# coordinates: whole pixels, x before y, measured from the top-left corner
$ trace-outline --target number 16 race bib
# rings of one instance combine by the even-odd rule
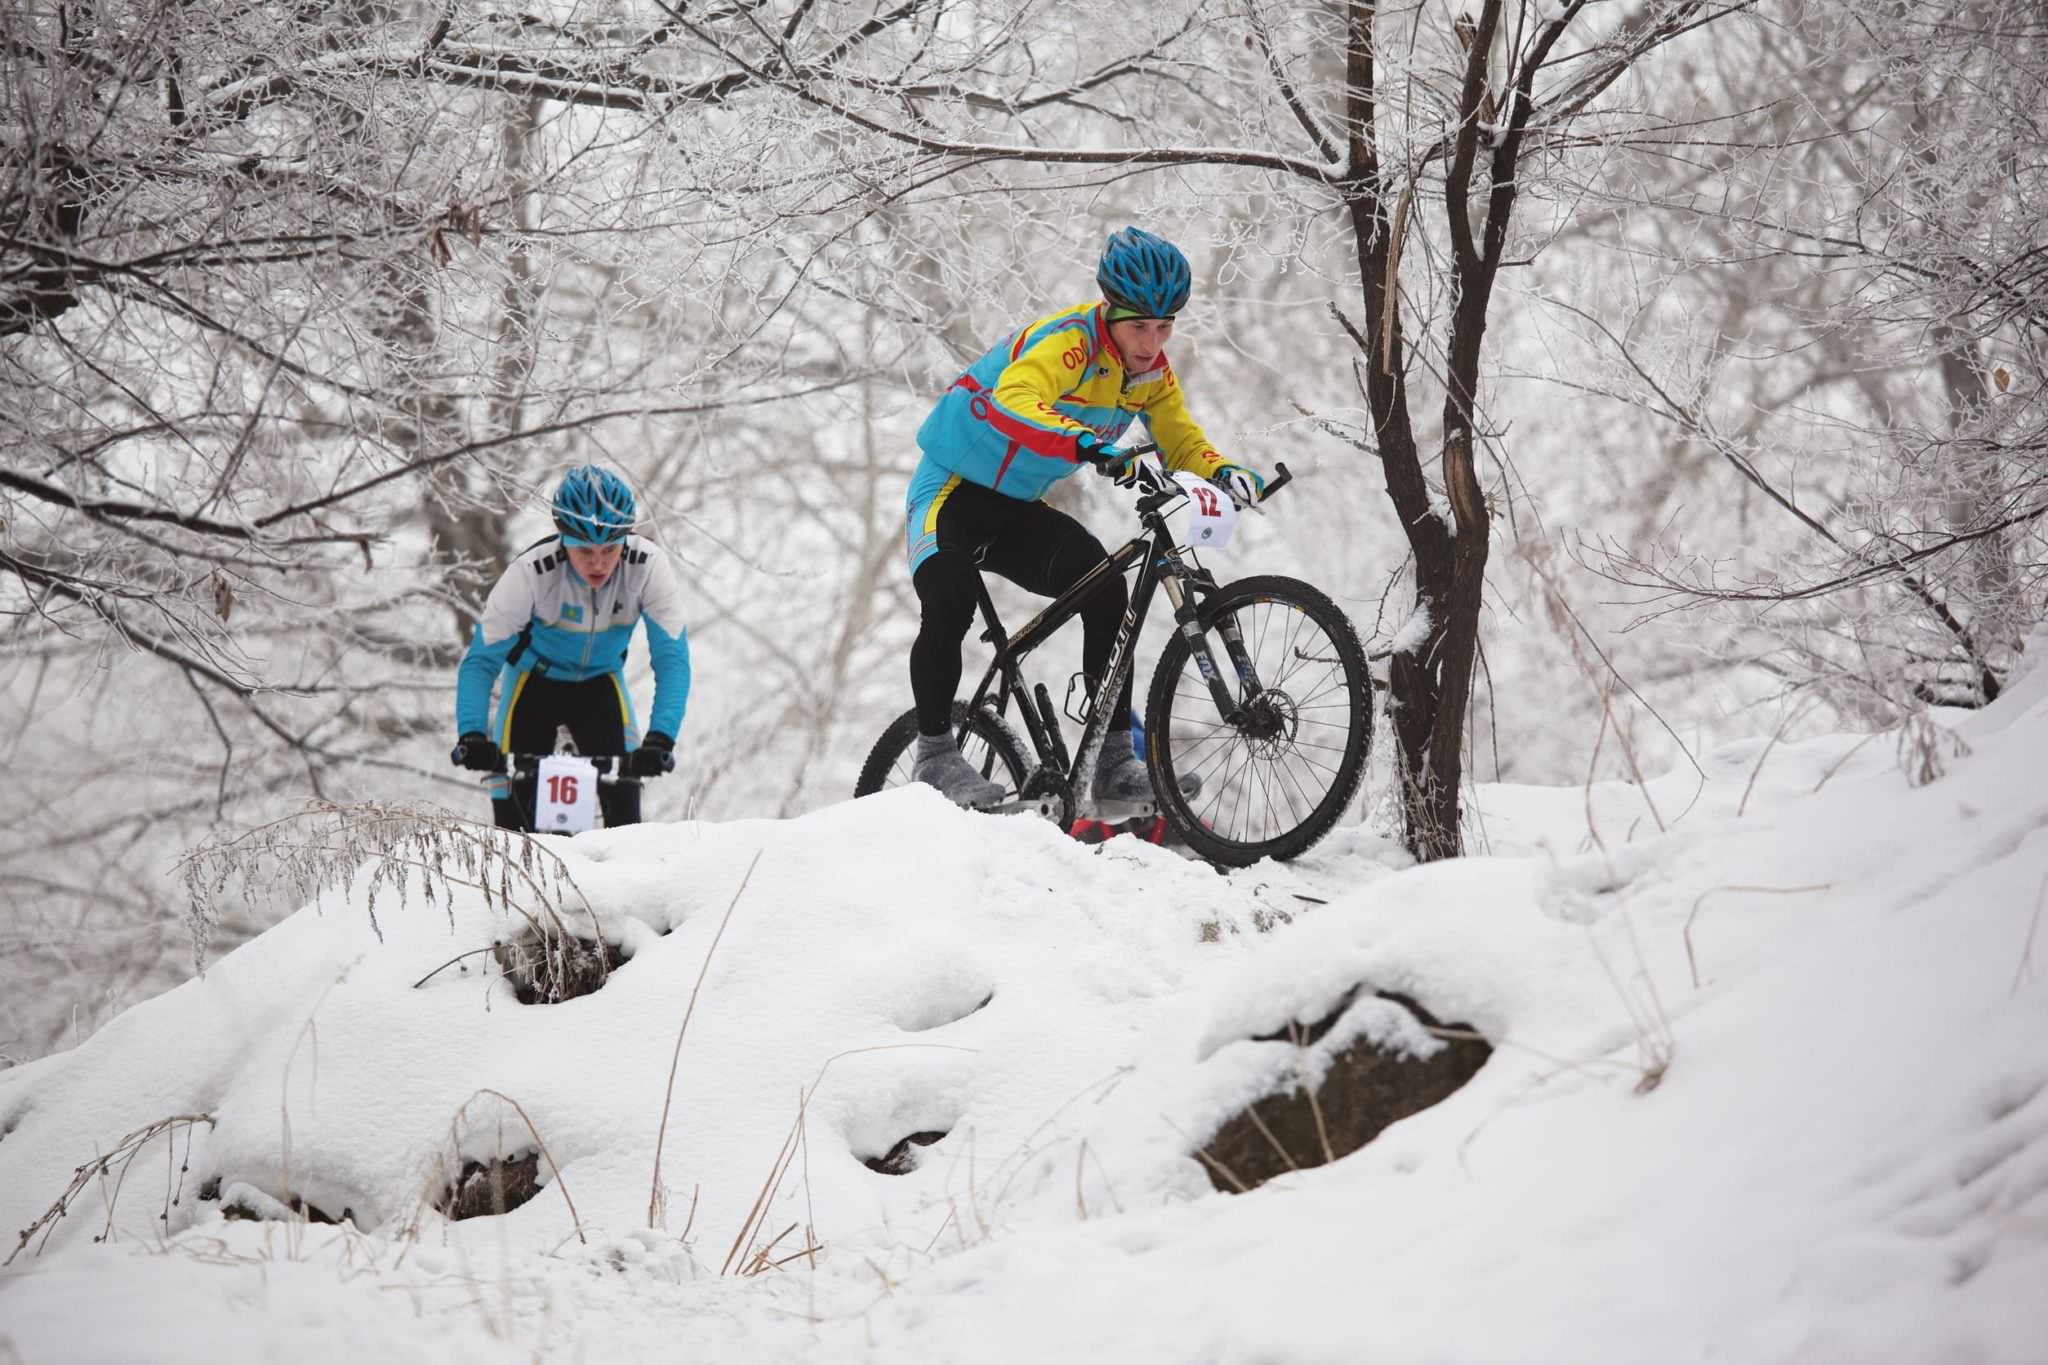
[[[549,755],[541,758],[537,771],[537,794],[534,826],[537,832],[580,833],[594,828],[597,805],[597,775],[595,767],[588,759],[572,755]]]

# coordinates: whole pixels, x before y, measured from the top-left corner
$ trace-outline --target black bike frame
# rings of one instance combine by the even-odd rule
[[[979,638],[992,644],[995,654],[968,704],[969,717],[994,697],[991,709],[1001,717],[1014,697],[1039,762],[1066,779],[1088,771],[1103,739],[1125,672],[1133,667],[1134,648],[1154,592],[1163,584],[1177,622],[1225,723],[1235,723],[1240,707],[1224,683],[1199,624],[1199,598],[1217,587],[1211,574],[1183,560],[1165,520],[1165,511],[1183,496],[1177,488],[1162,488],[1139,499],[1138,512],[1145,531],[1119,548],[1039,612],[1011,637],[1004,631],[984,582],[977,580],[979,606],[988,627]],[[1059,731],[1052,701],[1043,684],[1029,688],[1021,667],[1025,657],[1080,612],[1082,606],[1112,578],[1132,571],[1137,571],[1104,680],[1097,681],[1071,766]],[[1234,618],[1219,626],[1236,675],[1249,697],[1261,687]]]

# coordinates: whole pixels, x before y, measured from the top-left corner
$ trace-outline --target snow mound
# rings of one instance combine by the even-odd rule
[[[1414,869],[1365,829],[1346,831],[1297,863],[1222,874],[1135,840],[1083,847],[1038,820],[967,815],[915,787],[785,820],[639,827],[554,844],[622,965],[590,996],[521,1006],[483,954],[520,922],[473,891],[402,909],[331,895],[70,1051],[0,1075],[0,1227],[31,1228],[90,1160],[171,1115],[189,1121],[141,1144],[109,1213],[100,1181],[0,1276],[0,1338],[27,1359],[189,1359],[258,1354],[296,1325],[349,1320],[331,1339],[400,1360],[636,1357],[686,1342],[707,1358],[991,1360],[2035,1360],[2048,1333],[2048,1032],[2048,691],[2029,684],[1980,715],[1946,718],[1939,776],[1913,784],[1899,758],[1925,735],[1733,746],[1643,788],[1482,789],[1475,825],[1494,854]],[[1223,1120],[1315,1059],[1272,1038],[1356,993],[1391,992],[1487,1036],[1496,1052],[1468,1086],[1333,1165],[1280,1178],[1246,1197],[1214,1195],[1190,1151]],[[510,1212],[451,1224],[433,1206],[456,1163],[539,1151],[540,1192]],[[298,1200],[346,1222],[227,1222],[201,1189],[241,1187],[248,1202]],[[136,1307],[118,1324],[94,1312],[94,1283]]]

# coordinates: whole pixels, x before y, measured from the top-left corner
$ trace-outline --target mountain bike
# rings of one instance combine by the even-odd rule
[[[1011,635],[1004,629],[984,583],[978,585],[978,604],[994,654],[971,699],[953,704],[954,736],[971,764],[1007,792],[989,811],[1032,811],[1071,829],[1078,814],[1121,819],[1150,811],[1109,810],[1088,798],[1088,782],[1156,590],[1163,590],[1176,623],[1155,668],[1144,713],[1146,762],[1157,808],[1181,842],[1212,863],[1228,867],[1299,856],[1332,828],[1361,783],[1369,752],[1374,698],[1365,652],[1344,612],[1323,592],[1294,578],[1256,575],[1220,586],[1196,558],[1197,527],[1217,525],[1215,503],[1229,496],[1191,474],[1168,475],[1148,445],[1098,461],[1099,473],[1136,456],[1120,480],[1136,486],[1140,532]],[[1094,686],[1080,674],[1068,686],[1068,703],[1082,691],[1081,733],[1071,757],[1046,685],[1027,680],[1024,661],[1114,575],[1136,572],[1105,680]],[[856,797],[909,783],[918,725],[914,708],[892,722],[872,748],[856,784]],[[1280,464],[1261,501],[1270,501],[1292,478]],[[1013,705],[1029,741],[1029,752],[1007,717]],[[1168,518],[1183,509],[1190,514],[1178,532]]]

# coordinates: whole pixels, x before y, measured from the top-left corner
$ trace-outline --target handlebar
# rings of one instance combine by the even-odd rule
[[[1148,495],[1184,496],[1179,486],[1161,475],[1154,466],[1139,462],[1143,456],[1160,454],[1156,443],[1146,443],[1120,451],[1098,448],[1092,458],[1085,460],[1098,473],[1124,481],[1116,471],[1121,467],[1129,467],[1129,480],[1139,484]],[[1285,463],[1276,461],[1274,477],[1266,481],[1259,499],[1252,506],[1263,504],[1291,481],[1292,475]]]
[[[521,753],[507,754],[500,752],[494,767],[489,770],[489,775],[523,778],[535,774],[543,758],[557,756],[551,754]],[[603,782],[637,782],[643,780],[624,772],[625,757],[617,755],[566,755],[581,758],[593,765]],[[463,748],[459,744],[450,754],[451,764],[463,766]]]
[[[542,758],[559,756],[552,754],[517,753],[508,755],[501,754],[499,766],[492,771],[501,774],[520,775],[535,772]],[[612,777],[614,767],[623,765],[623,757],[614,755],[558,755],[563,756],[579,757],[592,764],[601,775]]]

